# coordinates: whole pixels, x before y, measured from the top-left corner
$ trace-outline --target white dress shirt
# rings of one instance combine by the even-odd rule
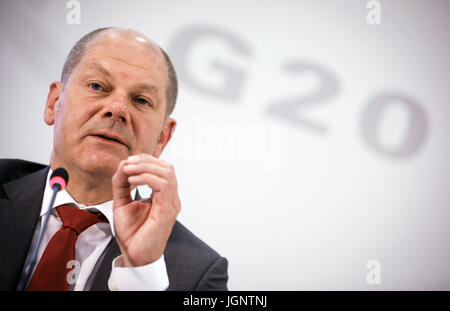
[[[70,287],[71,290],[80,291],[84,290],[87,281],[97,261],[104,251],[113,236],[115,236],[113,218],[113,201],[108,201],[97,205],[87,206],[77,203],[66,190],[58,192],[55,201],[37,254],[36,267],[47,245],[55,233],[61,228],[62,224],[55,207],[65,204],[71,205],[91,211],[100,211],[108,219],[109,223],[101,222],[91,226],[81,233],[78,237],[75,247],[75,259],[79,264],[71,269],[71,277],[67,278],[73,283]],[[169,282],[164,258],[163,254],[159,259],[152,263],[147,265],[129,268],[123,267],[122,262],[122,256],[116,257],[112,263],[112,269],[108,284],[109,290],[165,290],[169,287]],[[47,176],[47,180],[43,198],[39,221],[34,234],[32,245],[36,243],[39,233],[42,217],[47,211],[52,192],[48,182],[52,172],[51,168]],[[135,197],[136,189],[131,192],[133,198]],[[30,247],[28,256],[31,255],[32,247]]]

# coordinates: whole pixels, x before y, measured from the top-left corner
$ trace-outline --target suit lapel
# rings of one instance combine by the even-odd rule
[[[100,291],[105,291],[109,290],[108,285],[108,281],[111,273],[112,267],[112,262],[115,258],[121,254],[120,249],[114,237],[113,236],[104,252],[97,262],[92,272],[92,285],[86,283],[85,290]]]
[[[0,200],[0,289],[14,290],[20,278],[33,236],[40,212],[41,208],[46,179],[49,167],[46,167],[33,173],[7,183],[2,186],[8,198]]]

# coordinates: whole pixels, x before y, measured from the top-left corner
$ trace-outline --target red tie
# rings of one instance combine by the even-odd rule
[[[63,205],[56,208],[57,211],[62,221],[62,227],[53,236],[46,247],[27,288],[28,291],[37,290],[68,290],[70,285],[67,279],[67,275],[71,270],[72,266],[67,267],[68,261],[75,259],[75,246],[78,235],[86,229],[95,224],[102,221],[107,221],[103,214],[99,213],[95,214],[69,205]]]

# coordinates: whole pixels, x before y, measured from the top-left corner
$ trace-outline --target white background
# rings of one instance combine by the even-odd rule
[[[366,0],[321,1],[81,1],[81,24],[68,24],[66,1],[0,1],[0,158],[20,158],[47,164],[52,144],[52,129],[43,123],[43,111],[50,82],[59,79],[64,60],[71,47],[81,36],[98,27],[115,26],[132,28],[143,32],[166,49],[174,61],[179,75],[180,95],[173,116],[179,124],[174,138],[162,157],[175,165],[183,208],[178,220],[229,260],[229,289],[236,290],[450,290],[449,203],[449,115],[449,31],[450,7],[449,1],[381,1],[381,25],[369,25],[366,20]],[[366,280],[368,260],[377,260],[381,265],[381,284],[369,285]],[[283,116],[276,115],[287,101],[292,103]],[[370,110],[387,102],[381,113]],[[410,150],[404,144],[409,137],[414,144]],[[226,86],[226,78],[234,73],[231,85]],[[301,73],[298,68],[311,68]]]

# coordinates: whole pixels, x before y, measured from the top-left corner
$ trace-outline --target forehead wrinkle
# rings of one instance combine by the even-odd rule
[[[109,56],[109,57],[121,62],[122,62],[130,66],[138,68],[145,71],[150,71],[150,69],[136,64],[133,64],[129,62],[118,57],[113,56]]]

